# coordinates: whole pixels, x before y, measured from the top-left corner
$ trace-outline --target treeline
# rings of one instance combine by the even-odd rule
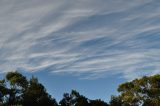
[[[21,74],[17,72],[10,72],[8,73],[7,73],[4,79],[0,80],[0,106],[160,106],[160,75],[149,76],[145,76],[139,79],[136,79],[130,82],[122,83],[124,84],[119,85],[118,89],[119,95],[117,96],[111,96],[109,103],[106,103],[106,102],[99,99],[93,100],[89,99],[86,97],[80,94],[75,90],[72,90],[71,93],[64,93],[63,97],[60,101],[59,103],[52,97],[47,92],[44,86],[40,83],[36,77],[31,77],[33,78],[28,79],[24,76]]]

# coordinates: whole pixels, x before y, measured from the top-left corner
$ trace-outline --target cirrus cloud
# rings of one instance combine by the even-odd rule
[[[109,0],[72,0],[68,1],[64,0],[29,0],[25,1],[15,0],[11,1],[7,0],[2,0],[0,3],[0,53],[1,73],[15,69],[22,69],[35,72],[33,71],[47,70],[53,73],[77,75],[83,79],[92,79],[99,78],[114,74],[122,74],[122,78],[131,79],[143,75],[154,74],[159,73],[160,67],[160,29],[160,3],[156,0],[136,0],[132,1],[128,0],[121,0],[117,1]]]

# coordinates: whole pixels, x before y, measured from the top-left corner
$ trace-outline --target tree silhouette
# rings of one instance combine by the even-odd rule
[[[111,100],[110,100],[109,104],[108,104],[100,99],[92,100],[82,95],[77,91],[73,90],[69,93],[64,93],[62,100],[60,100],[59,104],[57,103],[55,99],[50,96],[47,92],[44,86],[40,83],[39,82],[37,77],[32,76],[32,78],[28,79],[24,76],[18,72],[8,72],[5,77],[4,79],[0,80],[0,106],[160,106],[160,75],[149,76],[145,76],[141,78],[133,80],[133,81],[123,83],[119,85],[118,89],[117,89],[120,94],[117,96],[111,96]]]
[[[32,77],[29,82],[29,85],[25,91],[23,95],[23,105],[26,106],[38,106],[36,105],[41,106],[39,105],[44,106],[44,105],[51,106],[57,106],[57,104],[55,100],[51,98],[51,97],[46,91],[43,85],[39,83],[37,78],[36,77]]]
[[[9,72],[8,74],[7,72],[5,79],[1,80],[0,81],[0,104],[3,106],[17,105],[28,106],[57,106],[57,102],[52,98],[51,97],[46,91],[45,87],[40,83],[39,83],[37,78],[33,77],[29,80],[28,80],[21,74],[17,72]]]
[[[110,105],[111,106],[123,106],[122,103],[123,105],[121,98],[118,96],[119,97],[115,96],[111,96]]]
[[[64,93],[63,97],[61,101],[58,103],[62,106],[88,106],[88,103],[87,98],[79,94],[76,90],[72,90],[70,94],[68,93]]]
[[[9,102],[6,104],[10,105],[13,104],[17,104],[21,103],[23,98],[22,99],[22,94],[24,93],[26,88],[27,88],[28,83],[26,77],[25,77],[21,74],[17,72],[11,72],[7,73],[6,77],[6,81],[9,82],[8,95],[9,95],[8,98],[7,102]]]
[[[79,94],[76,90],[72,90],[70,94],[68,93],[64,93],[63,98],[60,102],[60,104],[59,102],[60,106],[109,106],[107,103],[99,99],[95,100],[91,100],[82,95]]]
[[[95,100],[91,100],[89,104],[89,106],[109,106],[107,103],[99,99]]]

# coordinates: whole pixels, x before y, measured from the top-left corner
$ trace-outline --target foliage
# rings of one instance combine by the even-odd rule
[[[99,99],[95,100],[91,100],[89,106],[109,106],[107,103]]]
[[[111,100],[110,100],[109,104],[99,99],[93,100],[89,99],[84,96],[80,94],[76,90],[72,90],[71,93],[64,93],[63,97],[58,104],[55,99],[50,96],[47,92],[44,86],[40,83],[36,77],[32,76],[32,78],[28,79],[24,76],[21,74],[17,72],[10,72],[8,73],[7,73],[4,79],[0,80],[0,106],[160,106],[160,75],[149,76],[145,76],[141,78],[133,80],[133,81],[123,83],[119,85],[118,89],[117,89],[120,94],[117,96],[111,96]]]
[[[55,99],[51,98],[51,97],[46,91],[46,90],[42,84],[37,81],[39,80],[35,77],[33,77],[29,80],[25,79],[27,78],[21,74],[17,72],[8,72],[3,80],[0,80],[0,102],[2,106],[38,106],[45,106],[43,105],[52,106],[57,106]]]
[[[84,96],[79,94],[76,90],[72,90],[70,94],[69,93],[65,93],[62,100],[61,100],[59,104],[61,105],[59,106],[108,106],[108,104],[103,101],[99,99],[95,100],[90,100]]]
[[[123,105],[122,100],[119,96],[118,96],[111,96],[110,105],[111,106],[123,106],[122,103]]]
[[[141,106],[139,105],[148,106],[160,106],[160,75],[155,75],[153,76],[145,76],[139,79],[136,79],[130,82],[127,82],[120,85],[119,86],[118,90],[121,94],[120,96],[123,103],[123,104],[131,106]]]

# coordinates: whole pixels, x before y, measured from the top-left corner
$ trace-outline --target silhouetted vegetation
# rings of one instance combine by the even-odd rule
[[[25,79],[27,78],[21,74],[17,72],[9,72],[4,79],[0,80],[0,98],[1,106],[14,106],[12,105],[21,106],[57,106],[55,99],[51,98],[51,97],[46,91],[45,87],[40,83],[39,83],[37,78],[35,77],[33,77],[29,80]]]
[[[33,76],[29,81],[26,77],[21,74],[17,72],[10,72],[8,73],[7,73],[4,79],[0,80],[0,106],[160,106],[160,75],[148,76],[143,77],[139,79],[136,79],[132,81],[123,83],[124,84],[119,85],[118,89],[119,95],[117,96],[111,96],[111,99],[109,103],[107,103],[99,99],[93,100],[89,99],[86,97],[80,94],[76,90],[72,90],[71,93],[64,93],[63,97],[58,104],[55,99],[50,96],[47,92],[44,86],[40,83],[39,82],[37,78]]]
[[[91,100],[82,95],[80,95],[77,91],[73,90],[72,90],[70,94],[69,93],[65,93],[63,96],[63,98],[60,102],[60,104],[59,102],[60,106],[109,106],[107,103],[99,99],[95,100]]]

